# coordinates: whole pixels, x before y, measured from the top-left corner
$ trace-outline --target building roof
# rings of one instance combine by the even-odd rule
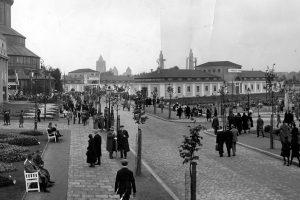
[[[265,78],[265,72],[261,71],[242,71],[239,76],[245,78]]]
[[[79,69],[69,72],[70,73],[79,73],[92,72],[98,72],[89,68],[82,68],[84,69]]]
[[[26,37],[22,35],[18,32],[11,28],[4,25],[0,25],[0,33],[4,35],[11,35],[18,36],[24,38]]]
[[[122,82],[126,81],[127,82],[134,81],[134,77],[132,76],[111,76],[111,75],[109,76],[101,74],[100,77],[100,82],[107,81],[111,81]]]
[[[220,79],[220,77],[213,75],[209,73],[204,72],[197,70],[192,70],[180,69],[172,68],[170,69],[163,69],[157,70],[153,72],[142,74],[139,75],[134,78],[137,79],[147,79],[166,78],[216,78]]]
[[[31,51],[25,47],[20,45],[7,45],[7,52],[8,56],[23,56],[32,57],[41,58],[35,54]]]
[[[232,62],[228,61],[217,61],[213,62],[207,62],[203,64],[196,66],[196,68],[199,67],[216,67],[214,66],[223,67],[239,67],[241,68],[242,66]]]

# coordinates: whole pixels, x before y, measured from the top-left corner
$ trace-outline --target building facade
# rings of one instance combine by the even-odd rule
[[[0,33],[5,37],[7,46],[7,54],[9,58],[8,67],[9,78],[9,82],[13,83],[18,84],[18,89],[25,92],[29,90],[25,85],[18,82],[16,72],[19,76],[25,77],[29,77],[30,73],[36,70],[36,68],[40,69],[40,57],[33,53],[33,52],[26,48],[25,42],[26,38],[11,27],[11,7],[15,1],[11,0],[0,0]],[[30,78],[25,79],[26,85],[30,85]]]
[[[80,69],[72,71],[68,73],[68,76],[64,76],[63,80],[64,90],[64,91],[68,92],[72,90],[80,92],[83,92],[86,86],[92,87],[96,87],[100,86],[100,72],[87,68],[85,69]]]
[[[5,37],[0,34],[0,104],[7,101],[8,99],[8,59],[6,45]]]

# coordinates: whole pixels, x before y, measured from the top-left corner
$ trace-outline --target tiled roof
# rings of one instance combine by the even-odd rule
[[[239,76],[245,78],[264,78],[265,76],[265,72],[261,71],[242,71]]]
[[[134,78],[137,79],[147,79],[166,78],[216,78],[221,79],[217,76],[213,75],[209,73],[203,72],[199,70],[195,70],[177,69],[172,68],[170,69],[163,69],[157,70],[153,72],[139,75]]]
[[[84,69],[79,69],[69,72],[70,73],[78,73],[91,72],[98,72],[89,68],[82,68]]]
[[[22,35],[13,29],[8,27],[4,25],[0,25],[0,33],[2,33],[4,35],[13,35],[18,36],[24,38],[26,37]]]
[[[199,67],[211,67],[215,66],[222,67],[242,67],[242,66],[232,62],[228,61],[216,61],[214,62],[207,62],[203,64],[196,66],[196,68]]]
[[[135,79],[131,76],[107,76],[102,74],[100,75],[100,79],[101,83],[103,81],[129,81],[129,82],[134,80]]]
[[[8,45],[7,48],[7,52],[8,56],[20,56],[35,57],[39,58],[39,56],[38,56],[31,51],[25,47],[20,45]]]

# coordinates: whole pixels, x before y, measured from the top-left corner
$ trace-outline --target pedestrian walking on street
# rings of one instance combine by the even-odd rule
[[[19,116],[19,128],[23,128],[24,118],[24,113],[22,109]]]
[[[291,165],[294,157],[296,157],[298,160],[299,165],[298,166],[300,167],[299,149],[298,134],[298,128],[297,128],[295,123],[293,123],[292,135],[291,144],[291,148],[292,152],[290,161],[290,165]]]
[[[125,200],[129,200],[130,198],[131,193],[133,192],[133,197],[135,197],[136,193],[136,189],[135,180],[133,174],[133,172],[127,168],[128,163],[127,160],[123,160],[121,161],[122,167],[120,170],[118,170],[115,181],[115,192],[120,195],[120,199]]]
[[[216,141],[216,150],[219,151],[219,156],[222,157],[223,157],[224,149],[223,151],[224,141],[225,143],[224,132],[221,130],[217,132]]]
[[[40,117],[41,113],[41,111],[38,107],[37,112],[37,117],[39,123],[41,121]]]
[[[238,135],[241,135],[243,127],[241,114],[239,113],[237,113],[236,117],[235,115],[235,119],[234,122],[235,120],[235,125],[238,131]]]
[[[68,125],[69,125],[72,118],[72,112],[70,111],[68,111],[67,115],[67,119]]]
[[[257,137],[259,137],[259,134],[261,131],[262,137],[264,137],[264,132],[263,128],[264,126],[264,122],[260,115],[259,114],[257,121]]]
[[[124,130],[124,125],[121,125],[117,135],[118,147],[119,152],[120,150],[120,157],[123,158],[123,156],[126,160],[127,156],[127,151],[128,153],[130,149],[129,148],[129,143],[128,141],[129,135],[127,131],[128,130]]]
[[[101,130],[97,130],[95,131],[94,142],[94,146],[96,154],[97,160],[96,165],[101,165],[101,159],[102,153],[101,149],[102,139],[100,135],[99,136],[99,131]]]
[[[233,154],[231,155],[235,156],[236,154],[236,144],[238,140],[238,136],[237,138],[238,134],[238,130],[234,127],[231,129],[232,133],[232,137],[233,135],[232,140],[232,148]]]
[[[109,158],[112,159],[113,157],[113,152],[116,148],[115,147],[115,141],[114,137],[115,139],[114,129],[112,126],[107,133],[106,148],[106,149],[109,153]]]
[[[291,145],[288,139],[288,137],[285,137],[283,142],[281,152],[281,156],[283,157],[284,165],[285,165],[289,166],[290,161],[289,157],[290,159],[290,151]],[[287,163],[286,161],[287,158]]]
[[[81,111],[79,109],[78,114],[78,124],[82,123],[81,122]]]
[[[95,165],[96,160],[96,156],[94,141],[92,134],[89,134],[88,138],[89,136],[89,138],[87,150],[86,154],[87,156],[87,163],[91,164],[90,165],[89,167],[94,167]]]
[[[248,130],[249,129],[248,124],[249,126],[248,120],[249,122],[248,117],[245,113],[243,113],[242,120],[242,124],[244,132],[245,134],[247,129]]]
[[[276,127],[278,128],[281,122],[281,118],[279,112],[277,114],[277,126]]]
[[[279,137],[282,144],[283,145],[285,138],[285,137],[289,137],[290,135],[290,128],[287,124],[285,120],[284,120],[282,125],[280,126],[280,130]]]
[[[228,128],[227,129],[225,132],[225,141],[227,152],[228,157],[231,157],[231,151],[233,143],[233,135],[232,131]]]
[[[212,122],[212,127],[214,130],[215,135],[217,135],[217,131],[219,128],[219,121],[217,116],[215,115]]]
[[[183,110],[181,106],[179,106],[179,108],[177,110],[177,115],[179,118],[180,120],[182,115]]]
[[[76,122],[77,113],[75,109],[74,108],[73,117],[73,124],[77,123]]]

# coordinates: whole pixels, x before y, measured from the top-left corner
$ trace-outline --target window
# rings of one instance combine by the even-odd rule
[[[208,91],[208,88],[210,87],[206,86],[205,87],[205,91]]]
[[[254,91],[254,85],[252,83],[250,86],[252,91],[253,89]]]
[[[197,92],[200,92],[200,86],[197,86],[196,89]]]
[[[217,70],[213,69],[213,73],[217,72],[215,71]]]
[[[247,85],[244,85],[244,89],[247,90],[248,89]]]
[[[212,70],[208,70],[209,74],[211,71]]]
[[[219,68],[218,70],[219,74],[221,71]]]
[[[177,93],[181,93],[181,87],[178,87],[177,89]]]
[[[190,86],[187,86],[187,92],[191,92],[191,90]]]
[[[214,85],[214,89],[213,89],[215,93],[217,91],[217,87],[218,86]]]
[[[260,90],[260,86],[261,85],[257,84],[257,90]]]
[[[203,72],[206,72],[206,70],[203,70]]]
[[[263,89],[266,90],[266,84],[263,84]]]
[[[157,93],[158,90],[156,86],[155,88],[154,86],[153,91],[156,91]]]

